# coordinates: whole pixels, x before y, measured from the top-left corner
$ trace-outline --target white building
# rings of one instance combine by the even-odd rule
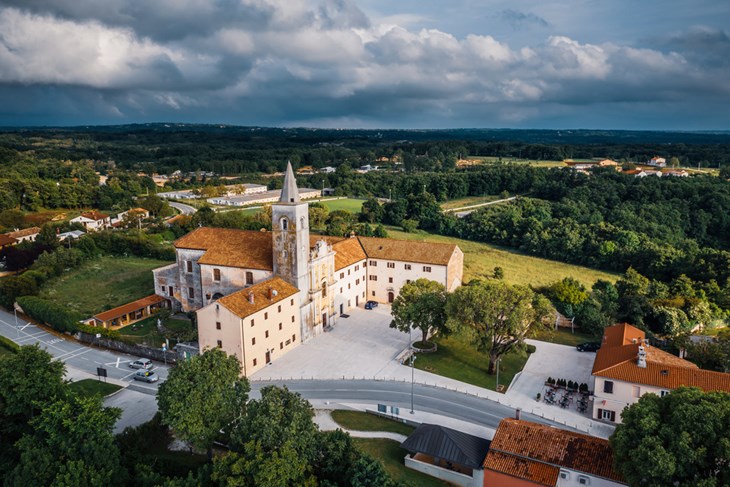
[[[175,199],[179,200],[192,199],[197,199],[201,197],[195,194],[192,190],[177,190],[179,191],[163,192],[157,193],[156,195],[161,198],[166,199]]]
[[[280,201],[282,190],[267,190],[265,191],[259,191],[248,194],[243,194],[235,196],[224,196],[208,198],[207,202],[214,205],[235,206],[240,206],[257,205],[273,203]],[[306,188],[298,189],[300,199],[309,199],[321,197],[321,191],[316,189]]]
[[[681,386],[692,386],[708,391],[723,391],[730,392],[730,374],[701,369],[693,363],[670,354],[650,345],[646,340],[644,332],[628,324],[620,324],[606,328],[601,347],[597,353],[592,372],[595,379],[594,394],[593,418],[612,423],[620,423],[623,409],[637,402],[642,395],[651,393],[662,396]]]
[[[87,231],[93,231],[106,229],[111,227],[111,220],[109,215],[95,210],[88,212],[84,212],[79,216],[70,220],[70,223],[81,223]]]
[[[336,172],[336,168],[329,166],[327,166],[320,169],[319,170],[320,173],[332,173]]]
[[[278,277],[298,290],[298,340],[305,341],[336,325],[339,315],[369,299],[384,302],[392,301],[406,281],[425,277],[439,282],[452,290],[461,283],[463,268],[463,252],[455,245],[353,237],[345,238],[309,235],[308,204],[302,200],[289,164],[278,202],[272,205],[272,232],[201,227],[176,241],[176,263],[153,270],[156,294],[168,299],[173,310],[198,311],[199,334],[201,350],[215,342],[205,334],[211,331],[211,307],[220,306],[221,298],[232,295],[243,296],[246,290]],[[263,325],[272,336],[278,322],[264,319]],[[379,278],[370,285],[368,279],[370,257],[375,264],[371,271]],[[242,312],[227,308],[234,316],[243,320]]]
[[[32,227],[24,229],[5,233],[8,237],[16,239],[19,243],[28,241],[30,242],[34,242],[39,234],[41,229],[38,227]]]
[[[652,157],[647,163],[648,165],[661,168],[666,167],[666,159],[661,157]]]

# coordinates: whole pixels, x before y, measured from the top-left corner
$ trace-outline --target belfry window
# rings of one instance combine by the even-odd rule
[[[322,297],[326,297],[327,295],[327,284],[328,283],[324,282],[322,284]]]
[[[288,221],[286,218],[282,218],[280,221],[281,229],[284,230],[288,230]]]

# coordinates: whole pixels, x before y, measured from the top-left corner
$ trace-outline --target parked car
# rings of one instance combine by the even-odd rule
[[[365,309],[370,310],[371,310],[377,307],[378,305],[379,304],[375,301],[367,301],[364,306]]]
[[[600,349],[601,344],[596,342],[585,342],[587,343],[583,343],[576,346],[576,349],[581,352],[595,352]]]
[[[148,370],[138,370],[133,376],[134,380],[138,380],[143,381],[150,383],[158,381],[159,378],[155,372]]]
[[[129,367],[135,369],[151,369],[153,365],[150,359],[142,358],[136,360],[129,363]]]

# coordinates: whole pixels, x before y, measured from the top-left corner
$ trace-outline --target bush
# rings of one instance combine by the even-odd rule
[[[93,335],[100,334],[102,337],[112,339],[120,339],[120,334],[118,330],[113,330],[102,327],[93,326],[84,324],[76,324],[76,330],[85,333]]]
[[[8,309],[12,308],[14,303],[19,296],[38,295],[38,286],[33,278],[21,275],[3,278],[0,282],[0,305]]]
[[[527,344],[526,347],[526,352],[527,354],[531,354],[536,352],[536,347],[535,345]]]
[[[62,332],[76,332],[81,317],[78,313],[68,310],[64,307],[54,302],[42,299],[35,296],[24,296],[16,299],[25,313],[32,318],[42,323],[48,324],[57,331]]]
[[[0,336],[0,347],[4,348],[13,352],[17,351],[20,347],[20,346],[11,340],[3,336]]]
[[[407,233],[409,233],[414,232],[417,228],[419,223],[417,220],[409,219],[405,219],[401,221],[402,230]]]

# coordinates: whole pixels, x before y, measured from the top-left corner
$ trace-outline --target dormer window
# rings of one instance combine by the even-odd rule
[[[280,221],[281,229],[284,230],[288,230],[288,221],[286,218],[282,218]]]

